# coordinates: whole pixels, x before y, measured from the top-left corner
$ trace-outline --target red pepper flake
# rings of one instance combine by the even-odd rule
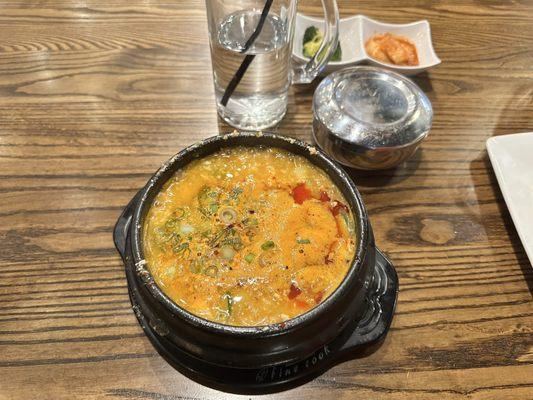
[[[336,201],[336,203],[334,207],[330,208],[331,211],[334,216],[336,216],[342,211],[346,211],[344,212],[348,213],[348,207],[344,204],[338,201]]]
[[[324,293],[321,291],[319,292],[318,292],[314,298],[316,304],[320,303],[323,297]]]
[[[297,287],[294,283],[291,283],[288,295],[288,298],[292,300],[293,299],[297,297],[297,296],[301,294],[301,289]]]
[[[302,300],[296,299],[295,302],[296,305],[300,308],[306,309],[310,307],[308,303]]]
[[[292,195],[294,200],[297,204],[302,204],[303,202],[312,198],[312,194],[310,190],[307,187],[305,183],[301,183],[296,186],[292,191]]]
[[[323,202],[329,202],[331,200],[327,193],[325,191],[321,191],[320,194],[319,200]]]

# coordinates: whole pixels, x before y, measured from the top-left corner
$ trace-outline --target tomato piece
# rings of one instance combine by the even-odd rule
[[[325,191],[321,191],[320,194],[319,200],[323,202],[329,202],[331,200],[327,193]]]
[[[296,186],[292,191],[292,195],[294,200],[297,204],[302,204],[303,202],[312,198],[312,194],[310,190],[307,187],[305,183],[301,183]]]
[[[288,298],[292,300],[293,299],[294,299],[299,295],[302,293],[301,289],[297,287],[294,283],[291,283],[288,295]]]
[[[338,201],[336,201],[336,205],[335,206],[331,208],[331,211],[334,216],[336,216],[342,211],[348,213],[349,211],[348,207],[344,204]]]

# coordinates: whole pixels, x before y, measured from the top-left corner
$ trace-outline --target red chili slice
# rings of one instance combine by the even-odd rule
[[[323,202],[329,202],[331,200],[327,193],[325,191],[321,191],[320,194],[319,200]]]
[[[322,300],[324,293],[322,291],[317,293],[314,299],[316,304],[320,303],[321,299]]]
[[[312,194],[310,190],[307,187],[305,183],[301,183],[296,186],[292,191],[292,195],[294,200],[297,204],[302,204],[303,202],[312,198]]]
[[[335,220],[337,231],[337,237],[342,237],[342,232],[343,232],[338,218],[334,218]]]
[[[335,206],[331,208],[331,211],[334,216],[336,216],[342,211],[346,211],[344,212],[348,213],[348,207],[344,204],[338,201],[336,201],[336,205]]]
[[[297,297],[297,296],[301,294],[301,289],[297,287],[294,283],[291,283],[288,295],[288,298],[292,300],[293,299]]]

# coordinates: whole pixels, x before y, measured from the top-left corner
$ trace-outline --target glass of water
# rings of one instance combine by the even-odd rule
[[[282,119],[286,112],[288,100],[288,90],[291,83],[310,83],[325,66],[337,47],[339,15],[335,0],[322,0],[326,26],[317,28],[324,29],[324,39],[315,56],[305,65],[293,64],[291,55],[297,4],[297,0],[206,0],[212,64],[218,114],[230,125],[243,130],[259,130],[274,126]]]

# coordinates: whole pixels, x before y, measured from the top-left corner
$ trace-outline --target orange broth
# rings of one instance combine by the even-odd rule
[[[143,250],[149,268],[156,282],[166,295],[178,305],[197,316],[220,323],[238,326],[255,326],[281,322],[304,313],[326,299],[339,285],[347,273],[355,252],[355,233],[354,219],[342,194],[325,172],[303,157],[277,148],[238,147],[221,150],[214,154],[192,162],[178,172],[165,184],[149,209],[143,228]]]

